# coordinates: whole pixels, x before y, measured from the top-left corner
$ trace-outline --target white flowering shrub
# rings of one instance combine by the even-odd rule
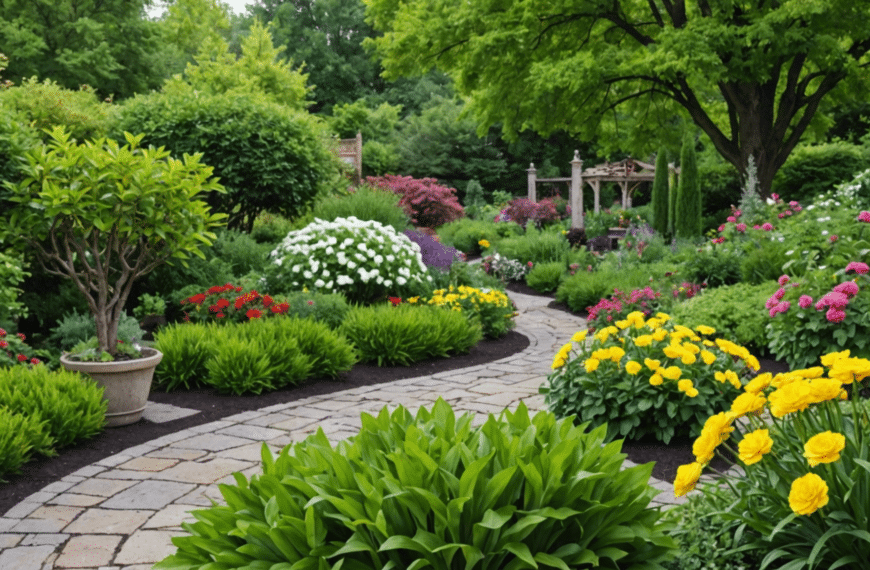
[[[419,246],[394,228],[375,221],[364,221],[352,216],[328,222],[318,219],[301,230],[290,232],[284,240],[270,255],[271,262],[266,270],[266,287],[271,291],[283,291],[300,290],[304,287],[319,292],[344,294],[350,301],[367,302],[388,296],[406,296],[420,291],[420,286],[432,281],[422,260]]]

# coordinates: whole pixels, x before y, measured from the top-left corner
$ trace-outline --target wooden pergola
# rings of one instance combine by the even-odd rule
[[[528,170],[528,198],[536,202],[536,187],[539,182],[547,183],[558,182],[570,183],[570,194],[569,201],[572,211],[572,228],[584,228],[583,207],[583,184],[588,184],[594,192],[594,213],[600,213],[600,190],[602,182],[615,182],[620,186],[622,193],[622,208],[631,208],[631,195],[642,182],[652,182],[655,177],[655,166],[629,157],[621,161],[613,163],[607,162],[583,171],[583,162],[579,156],[579,152],[575,150],[574,158],[571,162],[572,174],[571,178],[537,178],[533,162]],[[679,174],[679,170],[669,163],[669,171]]]

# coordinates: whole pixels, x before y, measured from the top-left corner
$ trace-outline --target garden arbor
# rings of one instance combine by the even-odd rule
[[[641,182],[652,182],[655,177],[655,166],[629,157],[621,161],[613,163],[606,162],[585,170],[579,152],[575,150],[574,158],[571,162],[571,178],[537,178],[534,163],[530,164],[528,171],[528,200],[537,201],[536,184],[543,182],[570,182],[569,202],[571,207],[571,228],[585,228],[583,213],[583,186],[588,183],[594,193],[594,213],[600,213],[600,191],[602,182],[615,182],[620,186],[622,195],[621,202],[623,208],[631,208],[631,195]],[[669,163],[669,170],[678,174],[679,170]]]

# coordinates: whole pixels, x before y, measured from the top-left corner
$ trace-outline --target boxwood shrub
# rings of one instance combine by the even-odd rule
[[[585,430],[544,411],[530,417],[525,404],[474,427],[471,413],[457,417],[448,404],[439,399],[431,409],[421,408],[415,416],[401,406],[392,412],[385,408],[375,417],[363,413],[360,433],[333,447],[322,431],[283,449],[277,458],[263,445],[263,473],[249,479],[235,473],[236,484],[219,486],[226,503],[193,513],[198,522],[182,524],[190,535],[173,538],[178,551],[155,566],[155,570],[186,569],[312,568],[354,570],[485,568],[517,570],[546,567],[567,569],[584,567],[657,569],[673,555],[674,543],[666,534],[659,510],[648,506],[658,492],[648,485],[652,463],[620,470],[625,456],[618,441],[603,446],[605,429]]]

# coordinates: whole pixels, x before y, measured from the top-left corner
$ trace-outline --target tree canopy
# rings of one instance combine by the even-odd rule
[[[772,0],[758,3],[738,0],[560,0],[545,3],[534,0],[458,3],[448,0],[367,0],[367,20],[384,36],[370,40],[378,49],[388,78],[426,72],[435,66],[451,75],[459,92],[468,97],[481,131],[500,122],[508,137],[528,128],[544,134],[563,129],[589,140],[603,141],[636,152],[652,150],[662,142],[660,137],[681,110],[706,134],[720,155],[743,173],[751,155],[755,160],[762,192],[769,192],[773,176],[816,119],[826,98],[865,92],[870,79],[866,72],[870,44],[870,4],[848,0]],[[625,127],[615,138],[614,125]]]

